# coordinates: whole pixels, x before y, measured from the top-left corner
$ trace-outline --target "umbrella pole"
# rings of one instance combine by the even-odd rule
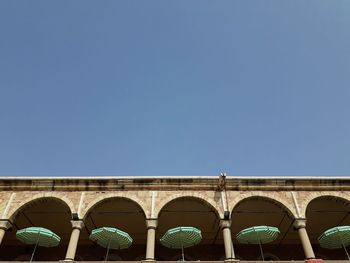
[[[350,258],[347,250],[342,240],[342,239],[339,234],[339,229],[337,232],[337,236],[341,244],[344,249],[348,259],[350,262]]]
[[[184,252],[183,243],[181,247],[182,251],[182,261],[184,262],[185,261],[184,256]]]
[[[30,261],[31,263],[34,257],[35,252],[37,248],[39,241],[39,236],[41,235],[38,235],[38,237],[33,251],[31,257]]]
[[[109,253],[110,247],[111,238],[110,238],[108,243],[106,256],[105,257],[105,261],[107,261]]]
[[[259,246],[262,259],[262,261],[264,261],[264,257],[261,243],[261,241],[259,238]]]
[[[348,252],[341,239],[342,248],[343,247],[346,253],[348,259],[350,262],[350,257]]]
[[[264,257],[261,243],[261,240],[258,232],[255,231],[255,227],[254,229],[254,233],[255,232],[258,238],[259,242],[259,246],[262,259],[262,261],[264,261]]]

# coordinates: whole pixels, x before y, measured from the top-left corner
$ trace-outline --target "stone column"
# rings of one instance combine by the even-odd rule
[[[231,231],[231,221],[222,219],[221,221],[220,219],[220,226],[222,230],[224,243],[225,250],[226,260],[231,260],[235,258],[235,256],[232,242]]]
[[[306,219],[300,218],[299,219],[295,219],[294,224],[293,223],[295,229],[297,229],[302,245],[306,259],[315,259],[315,255],[308,236],[306,229]]]
[[[8,230],[12,225],[9,220],[5,219],[1,219],[0,222],[0,245],[2,241],[5,234],[6,230]]]
[[[146,219],[147,233],[147,238],[146,257],[146,261],[155,261],[155,233],[157,226],[158,222],[157,219]]]
[[[68,261],[74,261],[75,256],[79,238],[80,232],[81,230],[84,226],[84,222],[81,220],[73,220],[71,221],[72,227],[72,231],[68,247],[66,254],[65,260]]]

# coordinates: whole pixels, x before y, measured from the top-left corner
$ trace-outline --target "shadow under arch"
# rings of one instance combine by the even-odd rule
[[[132,245],[127,249],[110,251],[111,255],[115,254],[124,260],[134,260],[135,255],[141,254],[145,252],[146,248],[147,233],[146,226],[146,215],[141,205],[133,199],[121,196],[107,196],[109,197],[99,198],[98,201],[91,204],[84,215],[83,219],[85,226],[81,233],[77,253],[85,259],[83,260],[98,260],[105,257],[106,249],[101,247],[90,240],[89,237],[93,229],[104,227],[111,227],[119,229],[128,233],[132,237],[133,241]]]
[[[291,219],[292,217],[293,221],[296,217],[296,216],[290,208],[286,204],[279,200],[275,198],[269,196],[261,195],[255,194],[257,195],[252,194],[251,196],[250,194],[242,197],[242,195],[241,195],[232,202],[230,202],[232,207],[231,214],[232,216],[232,213],[237,206],[241,203],[251,199],[261,200],[265,200],[267,202],[274,204],[281,209],[287,212]]]
[[[178,257],[177,256],[182,250],[170,249],[162,246],[159,241],[166,231],[172,228],[182,226],[188,226],[195,227],[201,230],[202,234],[202,239],[201,243],[195,246],[185,249],[185,256],[189,256],[194,260],[219,260],[224,250],[222,238],[222,234],[220,230],[220,215],[216,208],[206,200],[195,196],[181,196],[172,199],[163,206],[159,212],[158,221],[158,227],[156,235],[157,244],[156,253],[156,259],[161,258],[167,260],[171,260]]]
[[[281,231],[277,239],[269,244],[263,245],[264,251],[275,255],[282,260],[303,260],[304,258],[302,247],[300,243],[297,231],[294,230],[293,225],[295,217],[292,211],[284,204],[277,200],[270,197],[257,195],[251,195],[239,200],[234,206],[231,213],[231,217],[232,223],[231,227],[233,240],[235,249],[240,256],[246,260],[255,260],[260,256],[259,245],[246,245],[238,243],[235,236],[242,230],[249,227],[263,225],[276,227]]]
[[[306,214],[307,208],[312,201],[318,198],[328,197],[329,198],[334,198],[338,200],[343,200],[344,203],[346,203],[350,202],[350,197],[343,192],[327,191],[323,192],[313,192],[306,196],[301,202],[300,208],[302,217],[306,217]]]
[[[142,210],[143,214],[147,217],[147,214],[145,210],[145,205],[143,201],[135,199],[126,195],[122,195],[118,193],[111,193],[113,194],[103,195],[94,199],[94,201],[89,204],[88,205],[88,206],[83,209],[79,216],[84,220],[89,212],[95,207],[100,205],[100,204],[112,199],[124,199],[128,201],[133,202],[137,205],[138,205],[141,210]]]
[[[38,194],[40,195],[35,195],[21,202],[18,206],[19,207],[14,207],[10,209],[8,219],[12,222],[14,222],[17,215],[19,213],[24,209],[28,209],[27,208],[37,204],[37,203],[41,203],[46,201],[44,200],[54,200],[59,203],[60,203],[65,206],[66,206],[69,211],[70,215],[71,214],[75,211],[74,208],[73,203],[68,199],[64,197],[53,195],[46,195]]]
[[[197,193],[194,192],[190,194],[182,194],[184,193],[179,194],[171,195],[159,201],[159,203],[156,208],[155,214],[155,218],[158,218],[160,213],[161,213],[162,209],[170,203],[179,199],[183,198],[192,199],[196,199],[206,205],[212,208],[219,217],[221,217],[223,213],[220,209],[217,209],[217,204],[212,201],[213,200],[207,199],[206,199],[204,195]]]
[[[70,223],[71,217],[71,208],[65,201],[58,197],[54,196],[34,196],[31,200],[27,200],[23,202],[11,213],[10,217],[13,227],[5,234],[4,239],[0,247],[0,258],[3,259],[13,260],[22,255],[31,254],[33,246],[24,244],[16,239],[16,232],[21,229],[34,226],[47,228],[54,232],[61,237],[61,241],[58,247],[49,248],[39,247],[35,256],[36,260],[54,261],[64,259],[72,228]]]
[[[342,196],[328,194],[324,194],[312,199],[307,205],[306,210],[306,216],[307,222],[306,227],[309,237],[314,249],[315,255],[323,255],[330,260],[334,260],[347,259],[347,258],[343,249],[329,249],[321,248],[318,241],[318,237],[325,231],[330,228],[338,226],[346,225],[350,225],[350,201]]]
[[[85,209],[85,213],[83,215],[83,220],[87,220],[86,219],[92,211],[97,207],[104,204],[104,203],[109,202],[115,200],[125,200],[125,201],[133,203],[139,207],[140,211],[142,211],[143,214],[146,219],[146,214],[142,206],[135,200],[134,199],[122,196],[106,196],[108,197],[103,197],[98,199],[98,200],[91,204]]]

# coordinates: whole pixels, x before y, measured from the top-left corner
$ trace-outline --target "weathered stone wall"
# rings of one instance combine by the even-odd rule
[[[54,198],[59,200],[67,205],[72,213],[77,213],[79,218],[83,219],[90,209],[103,200],[110,198],[121,198],[128,199],[137,203],[144,212],[146,218],[157,218],[162,208],[171,201],[178,198],[189,197],[199,199],[214,209],[221,218],[223,217],[224,209],[220,191],[193,190],[165,191],[160,190],[154,191],[145,190],[107,191],[50,191],[45,190],[41,191],[0,191],[0,211],[2,219],[13,219],[16,214],[20,209],[34,201],[43,198]],[[237,204],[246,198],[257,197],[265,198],[277,204],[290,213],[295,218],[305,218],[307,206],[313,199],[323,196],[331,196],[339,198],[345,201],[350,201],[350,191],[265,191],[261,190],[257,191],[227,191],[228,210],[232,211]]]

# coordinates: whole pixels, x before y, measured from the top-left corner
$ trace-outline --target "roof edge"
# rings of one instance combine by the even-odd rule
[[[118,175],[104,176],[100,175],[92,176],[63,176],[57,175],[59,176],[0,176],[0,180],[55,180],[59,179],[66,180],[108,180],[112,179],[119,180],[124,180],[163,179],[201,179],[217,179],[219,175],[198,176],[196,175],[176,175],[164,176],[160,175],[154,176],[124,176]],[[235,179],[258,180],[260,179],[265,180],[273,179],[286,180],[323,180],[327,179],[332,180],[350,180],[350,175],[338,176],[340,175],[334,176],[330,175],[304,176],[293,175],[293,176],[287,175],[289,176],[272,176],[258,175],[254,176],[236,175],[227,175],[227,179]]]

